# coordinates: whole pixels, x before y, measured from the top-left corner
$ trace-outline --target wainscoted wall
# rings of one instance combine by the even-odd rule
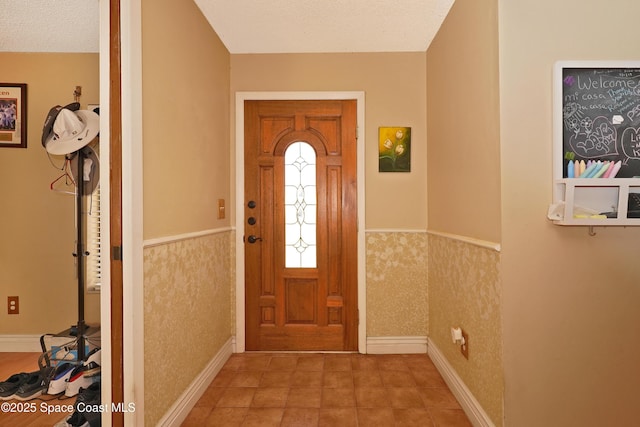
[[[502,364],[502,338],[501,305],[502,292],[500,277],[500,252],[491,244],[483,245],[454,239],[437,235],[429,235],[429,336],[449,362],[496,426],[502,426],[503,410],[504,382]],[[459,326],[469,334],[469,360],[461,355],[459,346],[452,344],[450,330],[451,326]]]
[[[367,314],[367,333],[368,337],[401,336],[407,337],[416,336],[427,337],[429,328],[428,305],[428,237],[426,232],[378,231],[367,231],[366,236]]]
[[[227,230],[204,235],[179,237],[175,240],[146,243],[144,253],[145,392],[145,425],[155,425],[181,394],[202,371],[232,335],[231,295],[233,266],[230,261],[232,232]]]

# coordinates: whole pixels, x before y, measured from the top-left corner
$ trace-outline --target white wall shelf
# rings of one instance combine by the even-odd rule
[[[564,218],[553,220],[554,224],[561,225],[606,226],[640,226],[640,218],[628,218],[628,207],[629,193],[640,193],[640,178],[613,178],[609,179],[593,178],[565,178],[555,180],[554,199],[556,203],[564,202]],[[616,217],[599,218],[600,215],[594,217],[575,217],[585,210],[592,211],[595,215],[609,212],[616,212]]]

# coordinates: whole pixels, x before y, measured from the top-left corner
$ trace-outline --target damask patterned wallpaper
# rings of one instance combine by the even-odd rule
[[[179,241],[146,248],[144,252],[145,346],[145,425],[155,425],[193,380],[205,367],[231,336],[231,294],[230,231]]]
[[[501,304],[502,292],[500,276],[500,251],[440,236],[430,235],[429,240],[429,337],[436,345],[496,425],[500,426],[502,422],[504,387],[502,355],[502,333]],[[451,327],[460,327],[469,334],[469,360],[462,357],[459,346],[452,343],[450,331]]]
[[[367,335],[371,337],[396,336],[428,336],[428,248],[427,234],[423,232],[367,232],[366,237],[367,312]]]

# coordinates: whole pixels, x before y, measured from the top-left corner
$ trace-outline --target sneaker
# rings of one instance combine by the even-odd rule
[[[14,395],[20,386],[26,382],[29,377],[29,374],[23,372],[11,376],[6,380],[0,383],[0,400],[9,400],[13,399]]]
[[[62,421],[55,425],[55,427],[100,427],[101,423],[101,413],[98,411],[88,412],[85,410],[88,406],[101,405],[101,386],[100,382],[95,382],[87,388],[80,388],[76,402],[74,406],[75,410],[71,415]],[[82,408],[78,408],[78,404],[82,402],[83,404]]]
[[[79,393],[80,389],[85,389],[89,387],[93,384],[100,381],[100,366],[93,362],[91,362],[87,365],[81,365],[76,367],[72,372],[66,382],[65,396],[70,397],[76,396]]]
[[[52,368],[44,368],[42,369],[28,374],[28,378],[18,389],[13,397],[18,400],[23,401],[29,400],[41,395],[48,389],[50,375],[52,371]]]
[[[71,375],[75,367],[72,363],[61,363],[55,370],[51,379],[49,383],[47,394],[53,395],[57,394],[62,393],[66,390],[66,381]]]
[[[99,348],[94,348],[85,358],[86,363],[94,362],[99,365],[101,364],[101,349]]]
[[[75,410],[70,416],[56,424],[54,427],[90,427],[89,422],[84,418],[83,414]]]

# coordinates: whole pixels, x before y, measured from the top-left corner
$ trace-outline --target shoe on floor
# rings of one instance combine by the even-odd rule
[[[88,412],[86,408],[101,404],[101,382],[96,382],[91,384],[88,388],[80,388],[78,394],[74,407],[77,409],[67,418],[55,425],[55,427],[101,427],[101,413],[97,411]],[[78,403],[84,404],[79,407]]]
[[[20,373],[12,375],[6,380],[0,383],[0,400],[9,400],[13,399],[14,395],[20,386],[26,382],[29,378],[29,374],[22,372],[24,373]]]
[[[53,426],[56,427],[90,427],[89,423],[84,417],[82,413],[75,411],[73,414]]]
[[[55,370],[51,379],[49,383],[47,394],[53,395],[57,394],[62,393],[66,390],[66,381],[71,375],[75,367],[74,364],[65,362],[59,365]]]
[[[88,366],[82,365],[76,367],[72,372],[66,382],[65,396],[70,397],[76,396],[79,392],[81,388],[85,389],[89,387],[93,384],[100,381],[100,367],[92,361]],[[90,375],[86,373],[95,371],[96,369],[98,370]]]
[[[86,364],[93,362],[97,363],[99,366],[101,363],[101,348],[94,348],[85,358]]]
[[[53,368],[48,367],[28,374],[28,378],[18,389],[13,397],[15,399],[22,401],[30,400],[43,394],[48,388],[50,376]]]

